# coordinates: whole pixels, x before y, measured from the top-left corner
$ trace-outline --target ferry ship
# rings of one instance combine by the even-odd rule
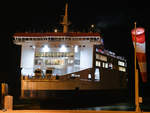
[[[20,64],[21,70],[21,98],[47,98],[62,97],[60,98],[68,97],[72,98],[72,93],[81,92],[77,94],[83,94],[82,98],[89,93],[107,91],[117,91],[127,89],[127,62],[125,58],[120,56],[115,55],[115,53],[104,49],[104,45],[103,40],[100,33],[90,32],[86,33],[80,32],[68,32],[68,27],[69,25],[67,12],[68,4],[66,4],[65,14],[64,19],[62,23],[64,28],[62,33],[55,30],[55,32],[37,33],[15,33],[13,36],[14,40],[14,44],[22,46],[21,53],[21,66]]]

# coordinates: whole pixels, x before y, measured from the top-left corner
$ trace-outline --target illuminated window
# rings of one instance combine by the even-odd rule
[[[100,81],[100,72],[99,68],[96,68],[95,71],[95,79],[96,81]]]
[[[108,68],[108,63],[105,63],[105,68]]]
[[[97,60],[96,62],[96,66],[99,66],[99,62]]]
[[[92,76],[91,78],[91,74],[88,74],[88,79],[91,80]]]
[[[113,69],[113,66],[111,62],[109,65],[110,70],[111,69]]]
[[[102,55],[101,56],[100,54],[99,59],[103,61],[107,61],[107,57]]]
[[[105,65],[105,64],[104,61],[102,66],[104,69]]]
[[[68,64],[72,64],[73,62],[73,60],[68,60]]]
[[[122,67],[119,67],[119,71],[121,71],[126,72],[126,68]]]
[[[74,57],[74,53],[72,52],[66,52],[68,53],[62,52],[36,52],[35,55],[35,57]]]
[[[35,65],[42,65],[43,64],[43,60],[41,59],[37,59],[34,61]]]
[[[80,50],[77,49],[79,49],[77,45],[74,47],[75,54],[76,53]]]
[[[101,65],[100,61],[96,61],[96,66],[101,67]]]
[[[125,66],[125,63],[121,61],[118,61],[118,65],[123,66]]]
[[[101,67],[101,62],[99,60],[99,67]]]
[[[99,55],[97,53],[96,55],[96,59],[99,59]]]
[[[50,60],[45,60],[45,65],[64,65],[65,63],[65,61],[61,59],[48,59]]]
[[[106,61],[107,63],[107,57],[102,55],[96,54],[96,59],[103,61]]]

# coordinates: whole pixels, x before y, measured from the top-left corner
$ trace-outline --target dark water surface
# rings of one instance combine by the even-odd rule
[[[83,98],[85,97],[79,98],[78,96],[78,98],[60,99],[55,98],[53,99],[20,99],[14,100],[14,109],[34,109],[57,110],[90,110],[134,110],[134,106],[130,104],[127,98],[128,97],[117,97],[119,98],[105,97],[105,99],[104,96],[101,98],[93,97]]]
[[[51,96],[53,95],[48,95],[51,97],[48,99],[37,99],[31,98],[33,99],[22,99],[14,97],[13,105],[13,109],[16,110],[35,110],[33,109],[40,110],[114,110],[123,111],[125,110],[130,111],[134,111],[135,109],[134,101],[134,97],[129,96],[129,93],[126,93],[122,91],[119,93],[115,91],[116,92],[102,92],[104,93],[98,92],[87,92],[85,93],[77,92],[67,95],[65,93],[65,97],[62,92],[62,94]],[[150,111],[150,98],[148,95],[147,97],[143,97],[143,103],[139,105],[143,111]],[[82,95],[83,94],[85,95]]]
[[[87,99],[88,100],[81,99],[57,100],[56,99],[52,100],[43,100],[27,99],[15,100],[14,103],[14,109],[17,110],[35,110],[33,109],[40,110],[116,110],[121,111],[125,110],[130,111],[134,111],[135,109],[135,105],[130,103],[127,99],[128,98],[119,98],[118,96],[118,100],[113,99],[111,100],[107,99],[103,100],[105,99],[98,100],[100,99],[95,100]],[[150,98],[147,98],[147,102],[146,100],[143,104],[140,104],[141,109],[144,111],[150,111]]]

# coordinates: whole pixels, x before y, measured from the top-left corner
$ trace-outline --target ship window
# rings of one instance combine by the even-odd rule
[[[96,68],[95,71],[95,81],[100,81],[100,72],[99,68]]]
[[[99,67],[101,67],[101,62],[99,60]]]
[[[122,67],[119,67],[119,71],[121,71],[126,72],[126,68]]]
[[[97,53],[96,55],[96,59],[99,59],[99,55]]]
[[[113,67],[112,63],[109,63],[109,68],[112,69],[113,69]]]
[[[96,66],[101,67],[101,62],[100,61],[96,61]]]
[[[105,63],[105,68],[108,68],[108,63]]]
[[[45,60],[45,65],[64,65],[65,63],[65,61],[61,59],[51,59],[49,60]]]
[[[105,65],[105,64],[104,61],[102,66],[104,69]]]
[[[96,62],[96,66],[99,66],[99,62],[97,60]]]
[[[34,63],[36,64],[34,65],[42,65],[43,61],[42,59],[38,59],[37,60],[36,59]]]
[[[35,55],[35,57],[74,57],[74,53],[72,52],[64,53],[66,52],[36,52]]]
[[[106,61],[107,61],[107,57],[102,55],[100,55],[99,58],[99,60]]]
[[[92,76],[91,78],[91,74],[88,74],[88,79],[91,80]]]
[[[102,55],[96,54],[96,59],[103,61],[106,61],[107,63],[107,57]]]
[[[73,64],[73,60],[68,60],[68,64]]]
[[[121,61],[118,61],[118,65],[123,66],[125,66],[125,63]]]

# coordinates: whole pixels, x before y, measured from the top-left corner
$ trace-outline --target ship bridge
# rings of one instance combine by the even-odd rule
[[[47,68],[53,68],[53,75],[63,75],[74,72],[80,71],[85,69],[92,68],[93,62],[93,49],[94,45],[99,45],[103,44],[103,43],[102,39],[99,33],[89,33],[73,32],[65,33],[59,32],[55,33],[15,33],[13,37],[14,37],[14,42],[16,45],[20,45],[22,46],[21,55],[21,61],[22,75],[27,76],[25,75],[34,76],[34,70],[38,68],[39,68],[45,73]]]

